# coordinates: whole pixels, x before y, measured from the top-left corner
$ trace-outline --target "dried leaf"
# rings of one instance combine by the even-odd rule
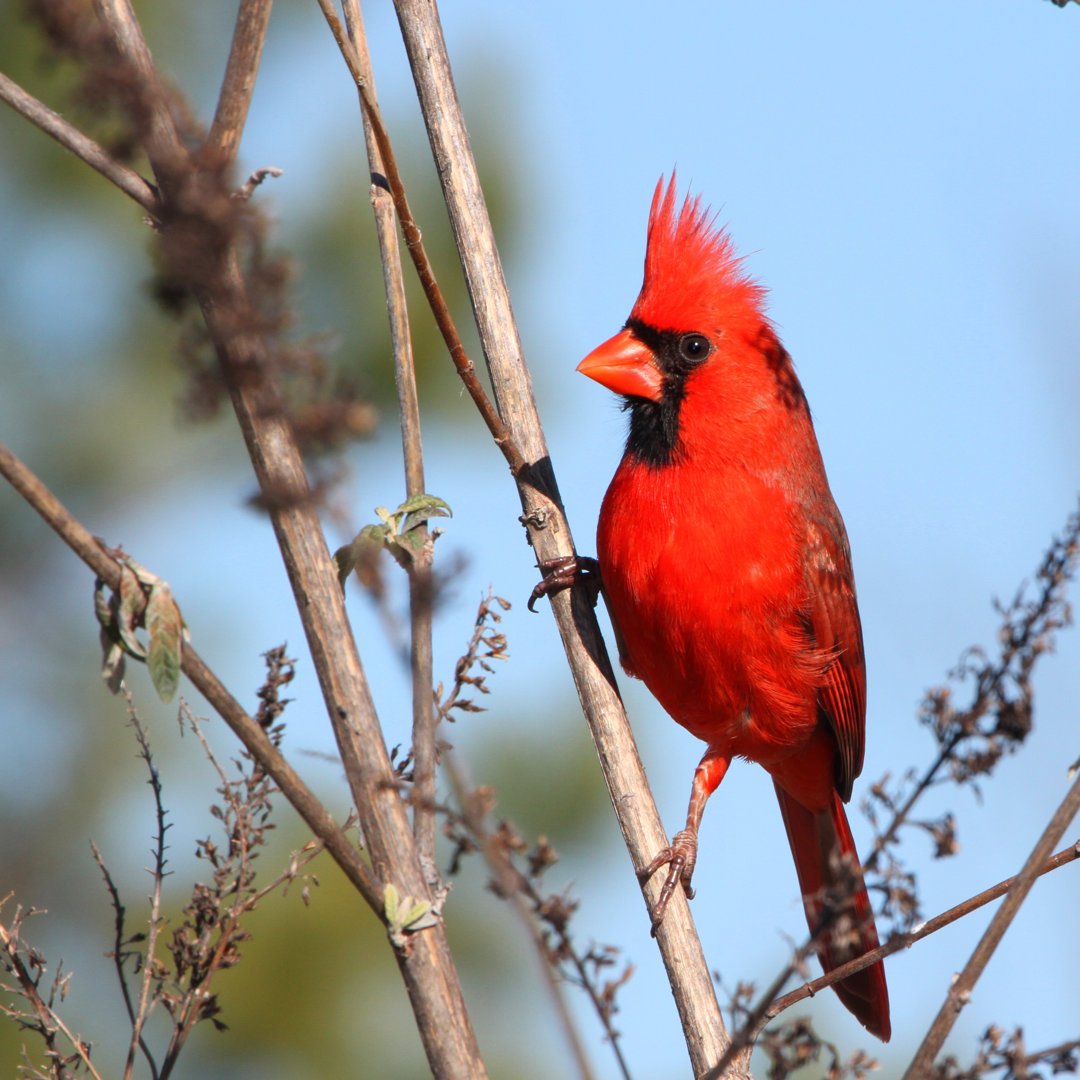
[[[101,672],[106,685],[113,694],[119,693],[125,670],[125,660],[123,648],[113,636],[107,626],[102,626],[100,633],[100,638],[104,654]]]
[[[146,650],[135,636],[135,630],[145,605],[145,596],[135,572],[125,564],[121,564],[120,599],[116,614],[116,629],[120,638],[129,654],[139,659],[146,659]]]

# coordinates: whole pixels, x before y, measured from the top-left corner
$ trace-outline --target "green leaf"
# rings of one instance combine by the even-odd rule
[[[436,924],[437,918],[431,910],[431,904],[427,901],[415,901],[401,921],[403,928],[410,930],[419,930]]]
[[[364,527],[352,543],[370,544],[376,547],[381,547],[388,536],[393,535],[395,530],[392,523],[381,525],[370,524]]]
[[[151,678],[160,697],[166,703],[171,701],[178,687],[181,668],[182,650],[183,622],[170,587],[162,582],[151,588],[146,608],[145,617],[149,638],[147,662]]]
[[[431,516],[442,516],[453,517],[450,506],[443,500],[433,495],[422,493],[408,499],[398,507],[398,513],[410,514],[418,511],[429,510]]]
[[[370,524],[362,529],[349,544],[343,546],[334,553],[333,560],[337,568],[340,585],[344,588],[349,576],[365,558],[365,549],[382,549],[391,526]]]
[[[400,527],[400,532],[405,535],[417,526],[433,517],[452,517],[452,510],[442,499],[426,493],[411,497],[399,506],[398,513],[404,515],[404,519]]]
[[[335,565],[340,586],[344,589],[346,582],[356,565],[356,561],[354,543],[350,543],[338,548],[333,554],[332,559]]]
[[[390,926],[394,928],[398,928],[398,912],[400,900],[399,894],[396,888],[392,883],[388,883],[384,889],[384,913]]]
[[[387,922],[388,936],[396,948],[408,950],[409,946],[407,938],[408,934],[436,925],[439,919],[430,902],[425,900],[418,900],[410,896],[402,897],[393,884],[387,884],[384,889],[384,912]]]

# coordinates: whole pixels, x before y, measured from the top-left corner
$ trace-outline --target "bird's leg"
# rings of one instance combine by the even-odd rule
[[[710,748],[702,758],[695,773],[685,827],[673,837],[670,845],[662,850],[638,875],[641,880],[646,881],[663,866],[668,866],[668,872],[652,915],[653,936],[662,921],[669,901],[677,885],[681,883],[688,899],[692,899],[694,894],[691,883],[698,847],[698,831],[707,800],[722,780],[730,763],[730,757]]]
[[[575,554],[541,562],[538,567],[544,577],[534,588],[527,604],[529,611],[535,611],[534,604],[538,599],[555,591],[576,585],[582,585],[587,588],[591,605],[595,606],[601,586],[601,579],[599,565],[596,559]]]

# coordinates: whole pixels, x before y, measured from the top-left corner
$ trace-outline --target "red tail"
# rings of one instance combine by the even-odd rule
[[[810,931],[816,931],[822,912],[822,898],[828,891],[844,884],[849,875],[839,864],[838,855],[849,855],[858,858],[842,802],[834,791],[831,811],[814,815],[777,784],[776,790],[796,867]],[[882,962],[877,963],[833,985],[844,1006],[873,1034],[886,1041],[890,1038],[891,1028],[887,987]],[[860,882],[847,907],[840,909],[839,917],[849,916],[855,926],[859,941],[849,944],[834,940],[830,933],[820,954],[823,967],[826,972],[878,946],[879,942],[868,895]]]

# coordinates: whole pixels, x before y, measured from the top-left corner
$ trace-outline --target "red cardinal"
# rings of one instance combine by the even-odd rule
[[[675,177],[665,190],[661,179],[652,201],[643,286],[624,329],[581,361],[578,370],[625,397],[630,429],[624,455],[602,505],[597,540],[601,575],[626,672],[643,680],[671,717],[709,745],[695,774],[686,826],[644,872],[670,867],[656,922],[678,880],[689,890],[703,808],[736,755],[761,764],[773,778],[812,932],[821,929],[827,904],[832,917],[820,956],[827,971],[879,945],[869,899],[853,869],[859,863],[843,806],[863,765],[865,721],[865,666],[849,547],[842,519],[830,492],[806,400],[788,355],[763,312],[764,290],[743,273],[729,238],[696,199],[687,198],[676,213]],[[887,1041],[891,1032],[886,979],[880,962],[834,985],[844,1005],[875,1035]]]

